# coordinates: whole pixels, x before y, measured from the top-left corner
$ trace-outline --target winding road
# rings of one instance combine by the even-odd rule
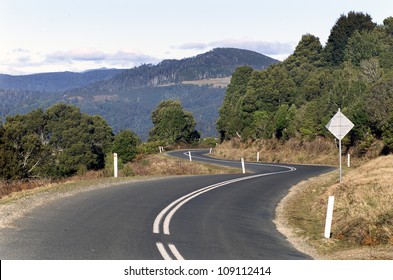
[[[84,192],[67,198],[63,198],[34,209],[29,214],[15,222],[15,227],[0,229],[0,259],[118,259],[143,260],[166,259],[255,259],[309,259],[310,257],[296,250],[276,229],[273,221],[277,204],[287,193],[290,187],[303,180],[332,170],[331,167],[321,166],[251,163],[246,162],[246,170],[253,173],[222,175],[185,176],[162,178],[136,182]],[[211,158],[205,155],[208,151],[196,150],[191,152],[193,161],[201,161],[241,168],[240,162],[228,161]],[[188,154],[182,151],[168,153],[169,155],[188,159]]]

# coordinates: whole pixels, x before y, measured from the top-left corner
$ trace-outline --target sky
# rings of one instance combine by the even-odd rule
[[[197,55],[218,47],[233,47],[251,50],[282,60],[292,53],[303,34],[309,33],[319,37],[322,44],[326,43],[331,29],[341,14],[346,14],[350,11],[362,12],[370,15],[375,23],[382,24],[384,19],[393,15],[393,0],[331,0],[327,1],[303,0],[152,0],[0,0],[0,73],[18,75],[47,72],[68,71],[79,72],[92,69],[105,68],[130,68],[147,63],[157,64],[164,59],[180,59]]]

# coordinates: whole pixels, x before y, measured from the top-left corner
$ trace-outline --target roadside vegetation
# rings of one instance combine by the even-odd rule
[[[276,223],[279,229],[295,246],[318,259],[393,259],[393,209],[391,204],[393,197],[393,155],[376,158],[355,169],[346,169],[342,184],[337,183],[338,179],[338,172],[336,171],[303,182],[291,189],[290,193],[280,204],[277,210]],[[326,215],[327,201],[330,194],[335,196],[331,239],[327,239],[323,237]]]
[[[382,153],[387,154],[393,152],[393,17],[386,18],[381,26],[372,21],[371,15],[351,12],[347,15],[341,15],[332,29],[326,45],[322,46],[318,38],[311,34],[303,35],[293,54],[281,63],[272,65],[260,72],[247,66],[239,67],[233,74],[223,103],[219,111],[217,126],[222,141],[237,139],[245,142],[275,139],[283,142],[287,141],[305,143],[320,138],[335,140],[325,126],[339,108],[356,125],[343,141],[344,153],[351,149],[353,155],[361,157],[369,152],[375,143],[383,143]]]
[[[381,25],[374,23],[370,15],[352,12],[346,15],[341,15],[332,29],[326,45],[322,46],[318,38],[311,34],[304,34],[293,53],[282,63],[274,64],[261,71],[245,66],[237,68],[228,85],[217,123],[221,144],[216,147],[216,139],[202,140],[193,115],[184,110],[180,102],[173,100],[163,100],[151,114],[153,127],[149,134],[149,141],[143,144],[132,130],[123,130],[115,134],[113,130],[101,116],[92,116],[81,112],[79,108],[69,104],[57,104],[44,111],[39,109],[24,115],[9,116],[0,127],[0,197],[11,193],[69,180],[100,179],[113,176],[113,153],[119,153],[119,175],[123,177],[204,174],[234,172],[234,170],[168,158],[158,154],[160,146],[167,150],[184,147],[214,147],[214,156],[237,160],[242,157],[254,162],[259,151],[259,161],[337,165],[337,143],[325,126],[339,108],[356,125],[343,140],[343,156],[350,152],[353,169],[345,170],[344,183],[339,186],[335,173],[327,174],[300,184],[280,206],[287,227],[293,228],[291,238],[301,238],[308,249],[313,248],[310,254],[323,258],[392,258],[393,232],[393,184],[393,117],[393,17],[386,18]],[[327,200],[332,193],[336,198],[332,238],[326,241],[322,236]]]
[[[151,131],[149,142],[142,143],[138,136],[131,130],[123,130],[115,134],[102,117],[89,115],[81,112],[79,108],[74,106],[60,103],[49,108],[45,111],[38,109],[27,114],[7,117],[5,123],[0,125],[0,197],[16,192],[35,188],[58,182],[73,180],[113,177],[113,153],[117,153],[119,158],[119,175],[124,177],[137,176],[179,175],[220,173],[224,169],[215,167],[196,164],[192,165],[157,155],[160,147],[170,150],[175,148],[188,147],[213,147],[217,143],[214,138],[200,139],[200,133],[194,129],[196,124],[191,113],[184,111],[179,101],[167,100],[160,103],[152,115],[154,127]]]
[[[222,143],[214,152],[216,156],[238,160],[242,157],[248,160],[256,161],[256,154],[260,151],[260,160],[269,162],[310,163],[337,165],[337,143],[325,126],[339,108],[356,125],[343,140],[343,155],[351,154],[353,169],[346,171],[343,184],[337,185],[337,173],[328,174],[306,182],[296,187],[289,200],[284,200],[280,208],[284,215],[287,227],[292,228],[290,237],[302,238],[300,249],[318,258],[353,259],[392,258],[393,208],[392,203],[393,177],[391,168],[393,143],[393,17],[386,18],[381,26],[373,22],[371,16],[361,13],[351,12],[346,15],[341,15],[332,29],[326,45],[322,46],[318,38],[309,33],[302,37],[293,54],[281,63],[273,65],[262,71],[256,71],[247,66],[239,67],[234,73],[228,87],[217,124]],[[336,196],[332,238],[328,240],[323,238],[327,201],[330,193]]]

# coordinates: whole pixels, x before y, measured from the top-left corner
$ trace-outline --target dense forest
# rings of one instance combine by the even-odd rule
[[[356,126],[344,140],[347,147],[357,145],[359,154],[365,153],[376,140],[384,141],[384,152],[393,152],[393,17],[386,18],[382,25],[375,24],[370,16],[362,13],[351,12],[346,15],[341,15],[331,30],[328,41],[324,47],[315,35],[307,34],[302,37],[295,50],[284,62],[270,66],[267,70],[258,71],[246,66],[238,68],[233,75],[223,103],[219,111],[220,116],[217,125],[222,141],[239,137],[243,140],[262,138],[273,138],[283,140],[294,138],[301,140],[309,140],[319,137],[332,137],[325,126],[339,108]]]

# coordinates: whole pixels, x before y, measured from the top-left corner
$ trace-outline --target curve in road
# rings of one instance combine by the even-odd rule
[[[281,165],[246,163],[246,168],[255,174],[236,174],[169,177],[144,181],[138,181],[108,188],[93,190],[57,200],[35,209],[26,216],[16,221],[13,228],[0,228],[0,259],[141,259],[146,260],[163,259],[306,259],[311,258],[294,249],[276,229],[273,221],[277,204],[287,193],[290,187],[302,180],[329,171],[332,167],[291,165]],[[192,151],[193,160],[213,162],[240,168],[240,162],[222,161],[204,156],[204,151]],[[188,158],[183,152],[174,152],[169,155]]]
[[[153,225],[153,234],[159,234],[162,232],[166,235],[170,235],[170,231],[169,228],[171,220],[175,213],[185,204],[191,200],[205,193],[224,186],[242,181],[253,179],[265,176],[274,175],[296,171],[296,168],[291,166],[276,165],[263,163],[246,163],[248,165],[279,168],[285,170],[282,170],[237,178],[210,185],[198,190],[185,195],[174,201],[162,210],[156,218]],[[234,166],[235,162],[233,161],[220,160],[203,156],[207,151],[188,151],[181,154],[177,152],[170,155],[180,157],[183,155],[188,158],[205,162],[211,162],[223,164],[229,164],[229,166]],[[163,258],[167,260],[177,259],[178,260],[184,260],[184,258],[177,249],[175,245],[171,243],[166,244],[166,246],[161,242],[157,242],[156,245]],[[159,227],[162,222],[162,228]],[[196,153],[193,156],[192,153]]]

